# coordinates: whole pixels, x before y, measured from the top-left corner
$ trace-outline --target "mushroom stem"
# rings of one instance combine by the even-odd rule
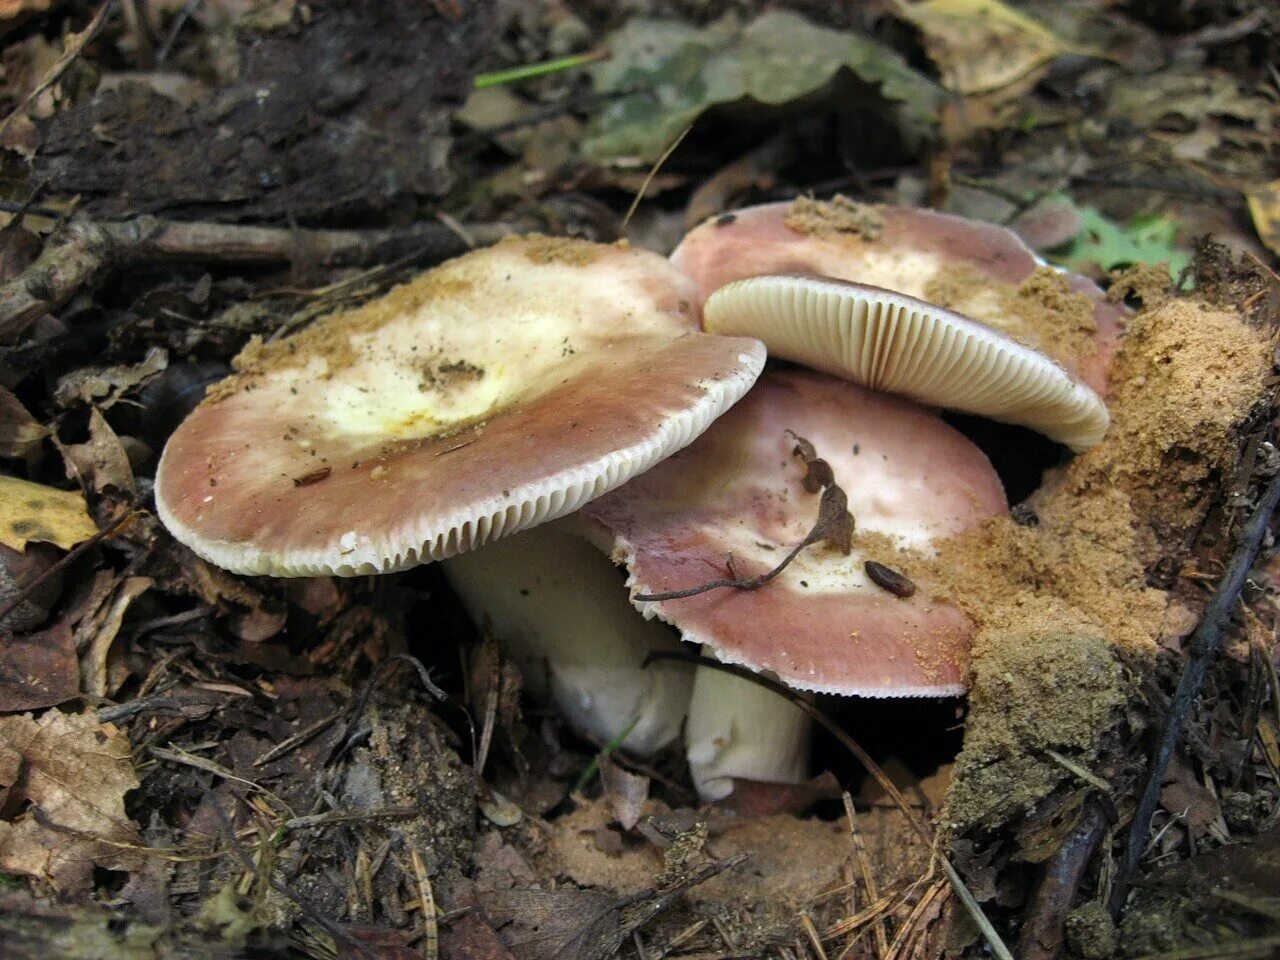
[[[721,670],[702,666],[696,670],[685,735],[687,756],[695,786],[703,800],[721,800],[732,792],[734,778],[776,783],[799,783],[807,776],[811,720],[801,708],[782,695],[762,685]]]
[[[686,662],[662,661],[643,667],[649,652],[680,649],[680,643],[666,625],[640,617],[629,603],[619,573],[593,545],[556,523],[516,534],[442,562],[445,575],[477,624],[492,630],[505,652],[519,664],[529,693],[549,699],[580,731],[608,742],[629,729],[620,746],[634,754],[647,757],[676,740],[687,711],[694,671]]]

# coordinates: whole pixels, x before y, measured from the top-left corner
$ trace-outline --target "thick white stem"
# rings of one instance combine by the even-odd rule
[[[643,619],[630,604],[619,573],[606,556],[560,523],[534,528],[444,561],[444,573],[477,625],[491,629],[507,654],[520,665],[529,692],[548,698],[570,721],[585,732],[607,742],[631,727],[621,746],[636,755],[648,756],[677,739],[688,707],[694,672],[688,664],[665,661],[642,667],[649,652],[680,649],[680,643],[667,625]]]
[[[777,783],[799,783],[807,777],[811,721],[807,714],[788,699],[757,683],[712,668],[700,667],[696,671],[685,736],[687,755],[694,784],[703,800],[721,800],[732,792],[734,778]]]

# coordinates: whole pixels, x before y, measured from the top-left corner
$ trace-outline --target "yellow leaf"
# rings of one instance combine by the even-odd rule
[[[98,527],[88,513],[86,504],[80,492],[64,491],[6,476],[0,476],[0,543],[21,552],[30,541],[46,542],[68,549],[98,533]]]
[[[997,0],[924,0],[914,4],[898,3],[899,13],[919,28],[924,36],[927,51],[941,71],[943,86],[961,95],[987,93],[1007,86],[1074,48],[1043,25]]]
[[[1280,256],[1280,179],[1250,188],[1245,195],[1254,226],[1262,242],[1273,252]]]

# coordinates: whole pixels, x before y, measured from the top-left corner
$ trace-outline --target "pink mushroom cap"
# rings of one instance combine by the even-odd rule
[[[346,575],[387,572],[443,558],[571,512],[686,445],[747,391],[765,365],[765,348],[755,339],[704,334],[691,317],[692,285],[664,257],[627,246],[533,237],[510,241],[451,260],[368,305],[324,318],[302,333],[243,355],[239,375],[217,387],[170,438],[157,471],[156,503],[167,529],[202,557],[236,572],[279,576]]]
[[[863,566],[870,559],[893,568],[897,549],[931,553],[935,542],[1008,510],[1002,485],[982,451],[932,413],[908,401],[865,389],[824,374],[796,370],[766,373],[747,396],[688,448],[583,509],[597,536],[627,568],[634,602],[641,611],[676,625],[686,641],[709,645],[721,660],[775,673],[787,685],[806,690],[876,697],[939,696],[963,693],[973,624],[958,608],[933,597],[926,583],[905,599],[872,582]],[[857,524],[849,556],[825,544],[810,545],[779,576],[755,590],[724,588],[681,599],[647,602],[634,597],[680,590],[725,577],[729,555],[737,577],[759,576],[805,537],[816,518],[819,498],[802,487],[803,468],[791,454],[796,441],[788,431],[808,439],[832,468]]]
[[[751,207],[710,219],[688,233],[671,257],[673,263],[694,279],[698,289],[698,308],[718,289],[731,282],[760,275],[783,274],[831,278],[875,286],[928,301],[927,287],[948,268],[966,267],[1003,284],[1018,285],[1044,264],[1011,229],[930,210],[844,203],[823,205],[834,210],[833,223],[838,224],[841,213],[850,216],[849,228],[799,230],[787,224],[795,204],[784,202]],[[1087,355],[1062,356],[1035,341],[1034,332],[1019,326],[1017,317],[1009,317],[997,299],[984,292],[950,307],[1048,353],[1070,373],[1104,396],[1107,391],[1107,370],[1128,310],[1105,300],[1101,291],[1091,280],[1077,274],[1064,273],[1071,289],[1095,299],[1093,349]],[[867,218],[864,230],[857,229],[859,212]]]

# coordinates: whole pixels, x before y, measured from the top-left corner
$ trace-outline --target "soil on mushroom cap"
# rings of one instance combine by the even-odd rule
[[[812,198],[802,197],[795,200],[787,212],[785,219],[786,226],[802,234],[825,237],[842,234],[855,236],[868,241],[877,240],[884,228],[884,218],[874,206],[857,202],[843,195],[837,194],[828,201],[819,201]]]
[[[1083,293],[1073,291],[1067,278],[1050,266],[1039,267],[1018,285],[1003,283],[981,272],[973,264],[945,264],[925,287],[925,300],[963,312],[978,299],[994,299],[998,309],[981,311],[977,319],[1072,368],[1097,354],[1095,308],[1095,299]]]

